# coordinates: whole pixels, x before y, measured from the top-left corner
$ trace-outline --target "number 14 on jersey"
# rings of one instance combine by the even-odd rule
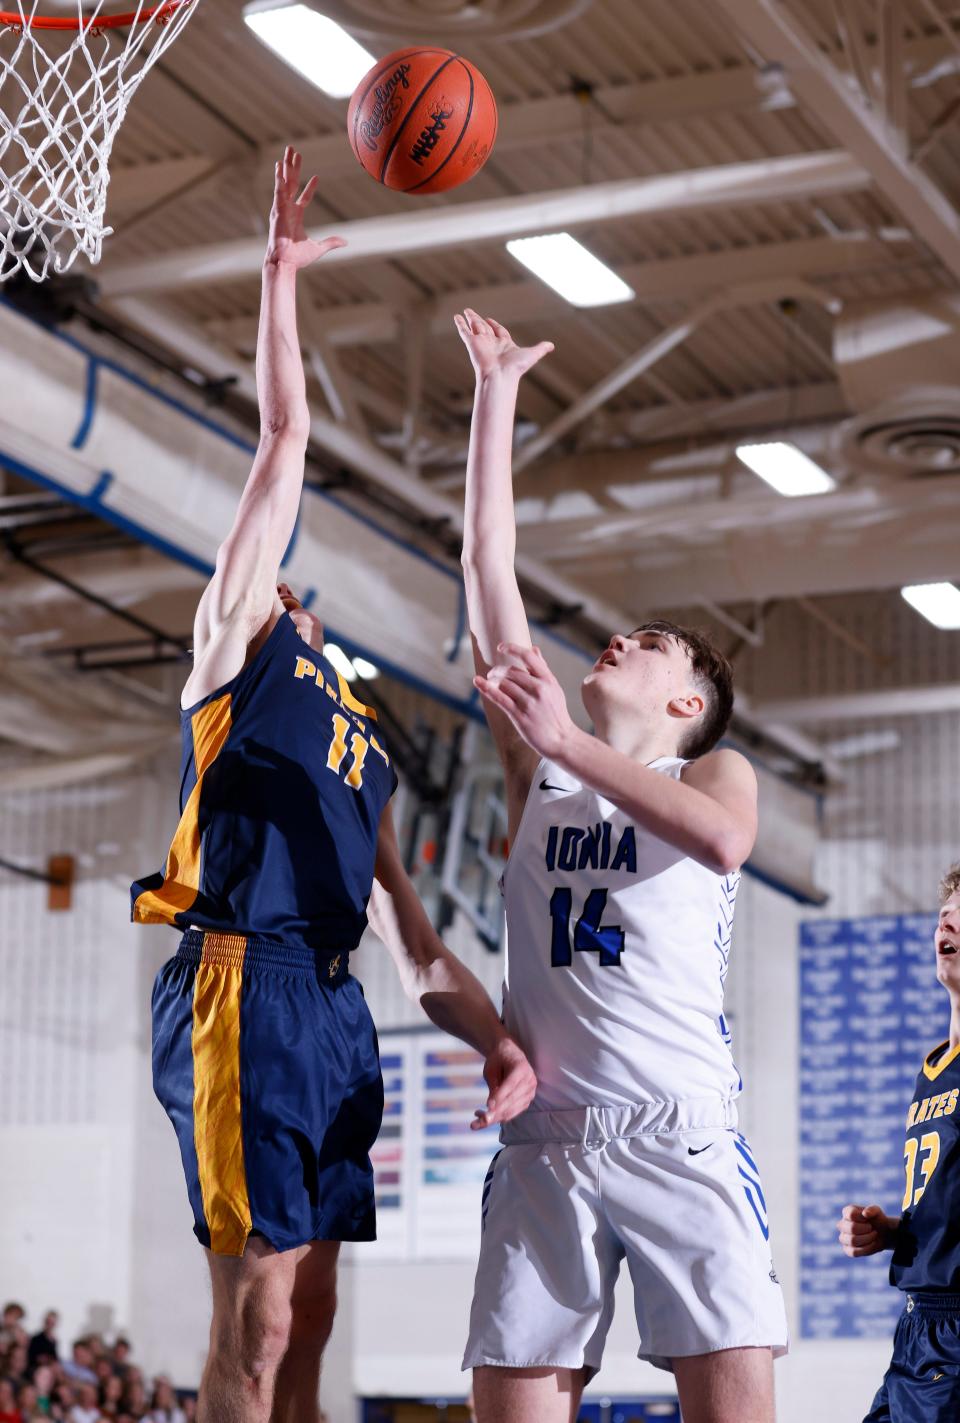
[[[552,924],[551,945],[551,964],[555,967],[570,967],[573,962],[573,952],[597,952],[601,966],[616,966],[620,964],[625,938],[623,930],[617,925],[602,925],[601,921],[607,900],[608,890],[596,888],[589,893],[571,934],[571,920],[573,909],[573,898],[571,889],[558,887],[553,892],[549,905]]]

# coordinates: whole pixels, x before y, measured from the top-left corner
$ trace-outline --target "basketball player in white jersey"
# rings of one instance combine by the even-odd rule
[[[739,870],[756,839],[757,791],[753,770],[737,751],[713,749],[728,724],[733,699],[729,663],[701,636],[659,622],[614,637],[583,682],[582,695],[596,735],[575,727],[559,685],[532,642],[515,575],[511,448],[518,381],[552,346],[518,349],[504,327],[469,310],[455,319],[478,378],[468,461],[463,562],[480,689],[505,772],[511,849],[504,877],[508,942],[503,1019],[534,1065],[539,1085],[531,1108],[506,1127],[484,1191],[482,1244],[464,1368],[472,1367],[478,1423],[571,1423],[585,1382],[600,1366],[620,1264],[625,1258],[633,1281],[641,1357],[674,1372],[685,1423],[771,1423],[774,1413],[772,1358],[786,1347],[785,1309],[770,1254],[763,1194],[752,1153],[737,1132],[736,1098],[741,1088],[723,1018],[723,989]]]

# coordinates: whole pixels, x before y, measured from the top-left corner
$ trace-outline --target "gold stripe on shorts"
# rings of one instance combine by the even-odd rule
[[[243,935],[206,933],[194,985],[192,1044],[194,1076],[194,1133],[200,1188],[213,1253],[231,1256],[242,1256],[252,1223],[243,1152],[240,1082],[240,1007],[246,939]]]

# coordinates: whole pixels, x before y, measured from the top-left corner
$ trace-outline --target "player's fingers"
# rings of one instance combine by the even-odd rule
[[[504,642],[499,644],[497,650],[515,663],[519,663],[531,670],[541,667],[543,663],[542,655],[539,654],[539,650],[531,646]]]
[[[319,175],[314,175],[309,180],[305,186],[298,200],[298,205],[302,208],[307,207],[312,200],[317,190],[319,183]]]
[[[863,1207],[855,1204],[848,1204],[843,1209],[841,1215],[842,1219],[847,1221],[851,1220],[858,1219],[862,1216]]]
[[[497,337],[506,340],[512,340],[509,332],[505,326],[491,317],[487,317],[486,321],[489,326]]]
[[[471,308],[465,308],[464,313],[470,324],[472,331],[476,334],[490,334],[490,329],[483,317]]]
[[[338,236],[332,236],[322,240],[318,245],[320,256],[326,255],[328,252],[340,249],[346,247],[348,244],[346,240]]]

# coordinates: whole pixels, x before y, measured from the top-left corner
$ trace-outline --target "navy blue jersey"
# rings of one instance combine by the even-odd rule
[[[336,952],[355,948],[364,930],[381,814],[397,783],[386,751],[373,732],[377,713],[357,700],[328,660],[304,643],[289,616],[283,615],[251,662],[232,680],[181,714],[183,748],[180,791],[181,818],[163,870],[132,885],[132,917],[136,923],[162,923],[257,936],[289,945]]]
[[[929,1054],[917,1078],[914,1098],[907,1115],[905,1148],[906,1188],[902,1205],[903,1215],[891,1266],[891,1282],[903,1290],[960,1292],[960,1049],[944,1043]]]

